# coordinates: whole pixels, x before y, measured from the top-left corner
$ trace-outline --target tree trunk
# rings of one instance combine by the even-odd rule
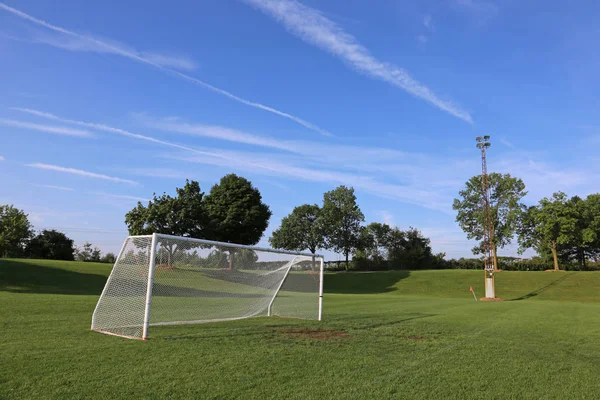
[[[493,258],[494,272],[497,272],[498,270],[498,264],[497,251],[497,247],[498,246],[494,245],[492,250],[493,252]]]
[[[554,271],[559,271],[559,268],[557,255],[556,242],[552,242],[551,244],[551,248],[554,262]]]
[[[349,263],[348,261],[349,257],[349,253],[347,252],[345,252],[345,268],[347,272],[349,268]]]
[[[229,269],[230,271],[233,270],[233,266],[234,252],[233,250],[230,250],[229,265]]]

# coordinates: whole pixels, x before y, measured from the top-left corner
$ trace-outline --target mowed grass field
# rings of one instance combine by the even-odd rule
[[[419,399],[600,399],[600,272],[545,273],[541,272],[503,272],[496,275],[497,294],[506,301],[499,303],[475,302],[468,288],[472,285],[479,296],[483,295],[483,271],[437,271],[325,274],[324,322],[264,317],[211,324],[151,327],[150,341],[129,340],[89,331],[91,316],[111,266],[103,264],[25,260],[0,260],[0,399],[41,399],[45,398],[178,399],[381,399],[396,398]]]

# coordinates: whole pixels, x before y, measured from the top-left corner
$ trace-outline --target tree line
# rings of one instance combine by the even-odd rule
[[[492,242],[495,269],[499,269],[498,248],[503,248],[517,238],[520,254],[531,248],[539,255],[526,262],[519,261],[537,269],[541,265],[552,266],[554,270],[559,270],[561,265],[567,269],[597,269],[600,258],[600,194],[592,194],[584,198],[578,196],[568,197],[563,191],[541,199],[536,205],[526,206],[522,199],[527,193],[524,182],[520,179],[509,174],[489,173],[488,178],[490,189],[490,215],[494,226]],[[459,192],[459,198],[454,200],[453,207],[457,212],[456,220],[469,239],[479,240],[479,244],[473,250],[474,255],[483,254],[483,214],[482,207],[483,193],[481,176],[473,176],[466,184],[464,189]]]
[[[527,192],[522,180],[508,174],[490,173],[488,177],[490,189],[490,212],[494,226],[492,250],[496,269],[540,270],[552,265],[557,269],[588,269],[596,267],[600,256],[600,193],[582,198],[559,192],[533,206],[526,206],[522,201]],[[352,187],[340,186],[323,194],[322,204],[305,204],[295,207],[272,234],[268,241],[275,248],[315,253],[324,248],[344,255],[343,269],[367,270],[441,268],[472,268],[477,265],[482,266],[480,259],[445,260],[445,253],[433,254],[430,241],[416,227],[403,230],[378,222],[366,223]],[[176,188],[174,197],[168,194],[156,195],[145,205],[140,202],[124,216],[130,236],[157,233],[250,245],[258,243],[267,227],[272,213],[250,181],[234,174],[227,174],[205,194],[197,181],[186,180],[184,187]],[[34,233],[24,212],[11,206],[0,206],[0,256],[69,259],[112,262],[113,254],[101,255],[100,250],[87,243],[80,249],[73,247],[73,241],[60,232],[49,230]],[[456,220],[469,239],[479,240],[479,244],[472,249],[474,255],[482,254],[483,223],[481,175],[470,178],[452,204],[457,214]],[[513,242],[516,236],[521,254],[531,247],[539,256],[527,260],[498,256],[498,250]],[[236,265],[232,252],[228,255],[222,252],[214,256],[228,262],[231,269]],[[171,260],[179,249],[175,243],[165,247],[166,259]]]
[[[65,234],[54,229],[50,230],[45,229],[38,232],[34,231],[26,213],[22,210],[18,209],[11,205],[0,205],[0,257],[24,258],[47,259],[71,261],[85,261],[114,263],[116,256],[112,253],[107,253],[103,255],[100,249],[87,242],[80,248],[74,245],[74,241]]]

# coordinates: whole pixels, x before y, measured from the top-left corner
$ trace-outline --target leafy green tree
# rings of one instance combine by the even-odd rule
[[[490,173],[488,177],[490,192],[490,214],[493,226],[493,254],[494,268],[497,269],[498,262],[497,253],[498,247],[502,248],[511,242],[519,224],[519,218],[525,207],[521,200],[526,194],[524,181],[509,174]],[[482,240],[484,236],[484,223],[482,177],[477,175],[467,181],[464,189],[459,192],[460,198],[454,199],[453,208],[457,213],[456,220],[469,239]],[[473,249],[473,254],[479,254],[483,252],[483,242]]]
[[[146,206],[139,202],[136,207],[128,212],[125,216],[125,221],[130,235],[145,235],[155,233],[197,238],[207,238],[209,234],[209,220],[203,200],[205,195],[201,190],[198,182],[186,180],[184,188],[176,188],[176,197],[163,193],[160,197],[155,194]]]
[[[400,260],[404,268],[409,269],[417,269],[426,268],[431,261],[432,263],[433,256],[429,238],[424,237],[418,229],[410,227],[405,233],[403,250],[401,254]]]
[[[533,248],[540,253],[544,253],[547,248],[552,254],[555,272],[559,270],[558,257],[559,246],[566,245],[575,241],[576,229],[578,221],[578,216],[573,206],[569,201],[565,193],[559,192],[553,194],[552,198],[545,198],[541,200],[537,206],[533,206],[528,208],[521,218],[521,225],[519,229],[519,235],[520,253],[529,248]]]
[[[210,219],[211,233],[211,239],[218,241],[250,245],[258,243],[268,225],[269,220],[272,214],[268,206],[262,202],[262,197],[258,189],[253,186],[250,181],[234,174],[229,174],[221,178],[220,182],[212,187],[209,194],[205,198],[206,209]],[[233,258],[234,251],[230,251],[230,268],[234,267]]]
[[[25,212],[16,208],[11,205],[0,205],[0,257],[18,257],[23,255],[26,244],[28,240],[33,234],[33,230]]]
[[[138,202],[137,206],[128,212],[125,216],[125,221],[130,235],[146,235],[154,233],[159,233],[186,237],[212,239],[210,227],[210,219],[206,210],[204,194],[201,190],[198,182],[187,180],[183,188],[176,188],[176,197],[164,193],[160,196],[154,195],[147,205]],[[167,251],[167,264],[171,265],[178,247],[173,241],[162,243]],[[190,244],[186,243],[188,249]]]
[[[365,220],[364,216],[356,202],[356,198],[353,188],[348,188],[344,185],[339,187],[324,194],[321,220],[326,240],[326,245],[333,250],[344,254],[346,262],[346,269],[348,269],[348,262],[349,254],[360,246],[360,241],[361,223]]]
[[[384,223],[374,222],[364,227],[361,227],[359,245],[359,249],[355,255],[356,256],[363,257],[371,263],[375,269],[383,269],[387,267],[388,253],[387,247],[390,242],[390,236],[392,229],[390,226]]]
[[[254,269],[259,257],[258,256],[255,251],[248,249],[241,249],[235,252],[235,257],[233,261],[234,267],[236,269]]]
[[[593,194],[584,199],[574,195],[567,203],[573,215],[577,220],[571,233],[571,239],[568,243],[558,246],[559,257],[567,261],[576,261],[580,269],[586,269],[588,259],[597,259],[600,254],[600,194]]]
[[[273,232],[269,242],[275,248],[299,251],[309,250],[311,253],[315,254],[317,250],[325,245],[325,241],[322,229],[322,225],[319,220],[321,213],[321,208],[317,205],[304,204],[295,208],[290,214],[282,219],[280,227]]]
[[[101,257],[100,262],[114,264],[116,260],[116,257],[114,253],[110,252]]]
[[[74,251],[73,240],[67,237],[64,233],[54,230],[43,230],[32,238],[28,243],[26,252],[28,257],[35,258],[74,261]]]
[[[75,255],[76,260],[79,261],[91,261],[92,257],[92,251],[93,253],[92,244],[89,242],[85,242],[82,248],[76,248]]]

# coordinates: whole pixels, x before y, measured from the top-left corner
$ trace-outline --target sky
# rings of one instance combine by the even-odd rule
[[[451,203],[468,178],[481,172],[480,154],[475,146],[475,136],[491,135],[487,169],[520,177],[529,191],[524,202],[533,204],[557,191],[583,196],[600,191],[598,146],[600,142],[600,26],[600,3],[596,1],[561,2],[501,0],[347,1],[227,0],[144,2],[0,0],[0,204],[13,204],[27,212],[36,229],[60,229],[81,244],[87,239],[105,251],[117,251],[127,234],[123,215],[139,202],[184,185],[186,179],[198,180],[205,193],[225,174],[234,172],[251,180],[274,213],[260,245],[266,246],[269,235],[296,205],[321,202],[323,193],[340,185],[353,186],[367,222],[384,222],[405,229],[412,225],[431,238],[433,250],[454,257],[469,257],[473,244],[458,227]],[[499,255],[517,255],[514,244],[501,251]],[[328,252],[329,260],[339,256]]]

